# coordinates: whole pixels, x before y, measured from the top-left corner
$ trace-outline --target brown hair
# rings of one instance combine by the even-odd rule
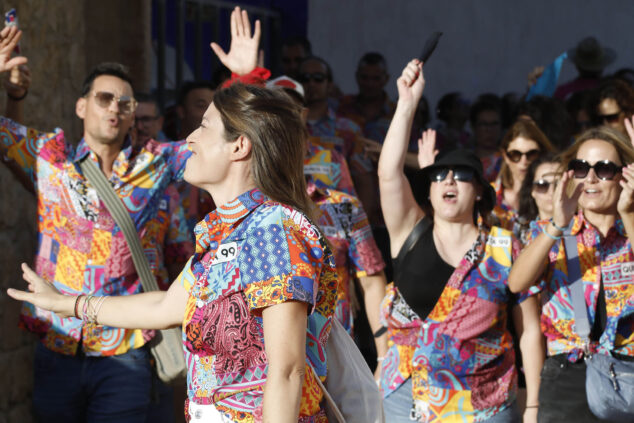
[[[280,90],[272,90],[252,85],[234,84],[227,88],[216,91],[213,102],[220,114],[224,128],[225,140],[232,141],[243,135],[252,142],[252,173],[256,186],[266,195],[274,201],[288,205],[306,214],[309,218],[313,219],[313,204],[307,193],[303,170],[307,133],[297,107],[288,96]]]
[[[588,129],[579,136],[573,145],[569,147],[566,151],[561,154],[560,161],[564,169],[567,169],[569,163],[577,157],[578,151],[583,144],[590,140],[599,140],[607,142],[613,146],[616,150],[622,165],[624,166],[634,162],[634,149],[627,137],[620,132],[608,126],[600,126],[600,127]]]
[[[519,137],[522,137],[534,141],[538,144],[541,153],[554,152],[555,149],[547,137],[539,128],[535,123],[527,119],[521,119],[514,123],[506,133],[501,142],[500,148],[504,154],[512,141]],[[502,184],[504,188],[511,188],[514,182],[509,167],[503,159],[500,171]]]

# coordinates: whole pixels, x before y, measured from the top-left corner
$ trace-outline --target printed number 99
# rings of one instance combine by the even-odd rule
[[[226,258],[227,257],[231,255],[231,256],[235,254],[235,249],[234,247],[230,247],[228,248],[222,248],[220,252],[222,256]]]

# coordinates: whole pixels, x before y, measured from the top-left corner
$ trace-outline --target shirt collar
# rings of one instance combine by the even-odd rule
[[[233,200],[217,207],[216,211],[215,211],[219,219],[224,223],[232,225],[243,218],[264,202],[268,200],[268,197],[257,188],[255,188],[242,194]]]
[[[84,138],[82,138],[76,148],[75,154],[72,162],[78,162],[84,159],[85,156],[91,153],[91,150]],[[121,161],[128,162],[132,152],[132,148],[130,136],[126,136],[122,148],[121,152],[118,156],[116,160]],[[121,157],[121,153],[123,153],[123,157]]]
[[[579,211],[577,215],[575,215],[572,226],[571,230],[571,234],[575,235],[579,234],[582,230],[592,230],[596,231],[596,228],[593,227],[591,223],[586,220],[584,216],[582,211]],[[612,231],[615,227],[617,232],[620,236],[627,236],[622,220],[618,216],[615,223],[615,225],[609,230]]]

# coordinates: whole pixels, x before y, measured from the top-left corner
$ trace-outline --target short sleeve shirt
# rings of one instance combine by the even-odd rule
[[[622,221],[618,219],[605,238],[584,217],[581,211],[573,220],[571,233],[576,237],[589,322],[592,327],[596,316],[597,302],[601,281],[604,285],[607,320],[605,329],[598,341],[591,344],[591,351],[607,354],[611,352],[634,357],[634,258],[630,242],[624,229]],[[571,296],[570,281],[568,280],[566,252],[562,240],[555,243],[548,254],[546,270],[535,291],[541,293],[542,308],[541,327],[547,341],[548,355],[566,354],[570,361],[576,361],[581,358],[584,344],[574,330],[575,319],[570,300]],[[529,235],[529,242],[541,234],[541,226],[533,228]]]
[[[306,357],[307,363],[300,407],[300,422],[327,422],[324,412],[320,408],[322,393],[315,378],[325,379],[327,361],[325,350],[337,296],[338,282],[333,257],[319,230],[305,215],[287,206],[273,202],[255,188],[211,212],[196,228],[196,252],[178,280],[189,293],[183,325],[183,336],[188,373],[188,399],[198,404],[212,404],[233,422],[260,422],[263,393],[268,368],[263,335],[262,309],[288,301],[300,301],[310,305],[306,335]]]
[[[338,191],[327,189],[320,189],[314,184],[309,184],[309,193],[319,208],[320,214],[318,221],[319,226],[332,245],[338,274],[340,278],[340,288],[337,302],[336,313],[337,318],[348,332],[352,333],[353,323],[350,299],[351,282],[356,278],[373,275],[381,271],[386,267],[375,241],[366,215],[358,199]]]
[[[413,312],[394,285],[390,285],[382,305],[382,322],[388,329],[388,351],[383,362],[383,369],[380,386],[384,396],[390,395],[411,376],[414,404],[422,422],[443,422],[452,419],[467,422],[483,421],[508,408],[515,399],[517,387],[517,375],[512,337],[507,327],[508,305],[513,298],[508,288],[507,278],[514,258],[519,252],[520,245],[510,232],[493,226],[488,234],[484,229],[451,276],[438,301],[427,318],[423,320]]]

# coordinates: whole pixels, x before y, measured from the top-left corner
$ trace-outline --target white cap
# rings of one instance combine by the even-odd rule
[[[304,90],[302,84],[291,78],[287,76],[280,76],[280,77],[270,80],[266,82],[266,88],[283,88],[290,89],[296,92],[304,99]]]

